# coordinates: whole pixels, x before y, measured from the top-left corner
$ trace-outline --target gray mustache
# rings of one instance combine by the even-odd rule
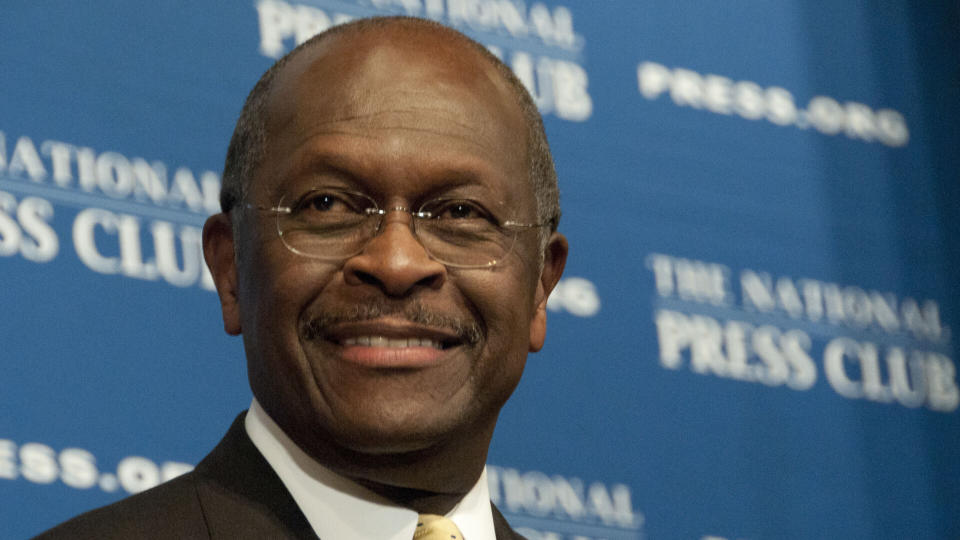
[[[343,310],[322,312],[301,326],[301,335],[309,341],[321,339],[325,336],[324,329],[338,324],[369,321],[388,316],[404,320],[413,324],[454,333],[459,340],[470,346],[478,345],[483,336],[482,327],[474,321],[438,313],[430,310],[421,303],[417,302],[402,304],[393,304],[380,301],[374,301],[370,303],[362,303]]]

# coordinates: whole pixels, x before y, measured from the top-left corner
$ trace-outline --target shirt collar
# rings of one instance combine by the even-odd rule
[[[245,427],[249,437],[283,483],[319,538],[330,540],[379,539],[388,540],[411,540],[418,517],[417,512],[397,505],[350,480],[331,471],[306,454],[287,436],[254,399],[245,418]],[[495,535],[485,467],[477,482],[458,504],[446,516],[457,525],[466,540],[495,540]]]

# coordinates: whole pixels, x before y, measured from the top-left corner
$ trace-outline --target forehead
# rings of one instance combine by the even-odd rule
[[[529,187],[527,164],[527,126],[512,89],[493,65],[465,42],[432,28],[389,26],[334,35],[293,57],[278,76],[267,104],[267,151],[265,160],[294,169],[298,164],[315,162],[317,156],[328,156],[331,161],[374,167],[378,160],[390,160],[391,172],[400,173],[404,166],[413,165],[475,169],[479,175],[503,181]]]

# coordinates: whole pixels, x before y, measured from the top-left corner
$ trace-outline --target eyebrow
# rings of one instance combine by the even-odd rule
[[[311,176],[329,176],[344,183],[348,188],[369,192],[372,182],[353,171],[352,160],[334,152],[317,152],[305,157],[291,169],[286,180],[291,182]],[[429,171],[421,180],[427,188],[421,195],[429,197],[467,186],[475,186],[486,191],[496,191],[496,186],[487,186],[482,182],[484,172],[474,167],[468,166],[439,165]]]
[[[289,179],[291,180],[309,175],[327,175],[342,178],[346,180],[351,184],[358,184],[360,179],[352,172],[348,166],[342,165],[336,162],[339,156],[322,154],[313,154],[301,163],[292,168],[289,174]]]

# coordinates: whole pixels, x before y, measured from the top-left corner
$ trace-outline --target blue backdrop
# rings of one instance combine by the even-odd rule
[[[491,496],[530,539],[958,538],[960,532],[960,422],[955,328],[960,319],[960,151],[960,9],[955,2],[858,1],[814,2],[638,2],[623,0],[255,0],[217,3],[157,2],[5,2],[0,24],[0,538],[25,538],[87,509],[110,502],[187,470],[209,450],[250,399],[240,341],[222,334],[218,304],[200,257],[199,228],[216,203],[225,148],[247,90],[274,60],[318,30],[354,17],[397,12],[429,17],[462,30],[495,50],[530,86],[544,115],[561,179],[563,221],[572,251],[564,279],[551,297],[547,347],[530,359],[524,381],[503,414],[490,456]]]

